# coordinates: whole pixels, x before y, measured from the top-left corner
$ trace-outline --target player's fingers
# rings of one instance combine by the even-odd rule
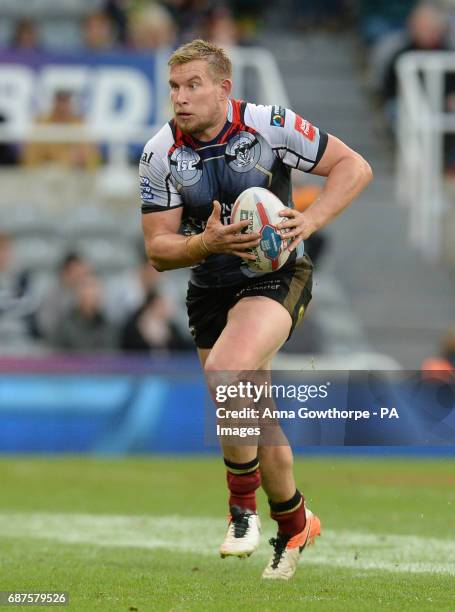
[[[283,218],[280,224],[278,224],[278,227],[282,226],[284,222],[285,223],[289,222],[296,221],[300,215],[300,213],[294,209],[287,208],[280,211],[279,212],[279,216]]]
[[[233,242],[237,241],[242,242],[254,241],[259,242],[261,238],[261,235],[257,233],[245,233],[238,232],[226,235],[225,238]]]
[[[280,229],[290,227],[294,227],[302,221],[298,212],[291,209],[287,209],[279,213],[283,218],[281,222],[276,226]]]
[[[213,209],[211,214],[210,217],[215,220],[220,221],[221,215],[221,205],[218,200],[214,200],[213,203]]]
[[[295,227],[300,224],[300,221],[294,218],[288,220],[280,222],[277,226],[278,229],[286,229],[290,228]]]
[[[294,210],[296,209],[287,208],[283,208],[285,209],[280,210],[278,214],[282,217],[290,217],[295,216],[296,211]]]
[[[247,220],[243,220],[236,223],[232,224],[231,224],[225,227],[226,233],[232,234],[239,233],[246,229],[249,225],[249,221]]]
[[[241,251],[245,252],[247,250],[252,249],[258,246],[258,244],[256,243],[233,243],[229,245],[229,250]]]
[[[237,243],[245,245],[250,243],[255,246],[258,245],[261,239],[260,235],[256,234],[251,234],[235,234],[228,237],[228,241],[232,244]]]
[[[230,253],[236,256],[240,257],[245,260],[250,261],[254,261],[256,260],[256,256],[252,254],[244,252],[245,251],[236,251],[234,250]]]
[[[288,249],[291,253],[302,241],[302,237],[300,235],[299,237],[292,241],[290,245],[289,244]]]
[[[295,227],[295,229],[291,230],[289,230],[285,233],[284,238],[289,240],[290,239],[300,235],[302,232],[302,228],[300,227]]]

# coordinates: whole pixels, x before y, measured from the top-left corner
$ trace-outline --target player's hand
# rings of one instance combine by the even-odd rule
[[[235,224],[225,225],[221,222],[221,205],[216,199],[213,203],[213,210],[208,220],[203,235],[204,241],[211,253],[228,253],[242,258],[246,260],[255,260],[254,256],[247,252],[247,250],[259,244],[261,236],[257,233],[242,233],[249,224],[248,220],[241,221]]]
[[[289,251],[293,251],[297,247],[299,243],[306,239],[319,228],[313,220],[309,211],[303,212],[302,213],[294,209],[287,208],[279,212],[279,215],[287,218],[277,225],[277,229],[286,229],[286,239],[293,239],[288,248]]]

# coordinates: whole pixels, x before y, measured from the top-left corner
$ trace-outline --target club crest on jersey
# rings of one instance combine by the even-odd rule
[[[229,167],[238,172],[246,172],[255,167],[260,158],[261,150],[260,144],[255,135],[245,131],[241,131],[230,139],[227,144],[225,153]]]
[[[285,121],[286,109],[280,106],[276,105],[272,107],[270,123],[271,126],[280,127],[284,127]]]
[[[170,160],[170,170],[173,177],[178,183],[186,187],[196,184],[202,178],[202,162],[200,156],[191,148],[183,146],[176,149],[172,154]]]

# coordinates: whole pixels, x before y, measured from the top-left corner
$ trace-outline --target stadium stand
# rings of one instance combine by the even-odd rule
[[[386,137],[386,124],[365,85],[363,68],[359,66],[359,41],[351,36],[340,33],[335,35],[322,31],[281,35],[280,26],[291,27],[288,12],[276,10],[269,16],[278,27],[260,38],[261,45],[274,50],[292,104],[297,110],[359,150],[371,162],[376,178],[357,204],[326,230],[329,246],[319,265],[311,313],[317,321],[325,354],[339,355],[341,368],[343,353],[353,355],[357,351],[371,351],[392,357],[405,368],[418,368],[426,355],[437,352],[441,335],[453,320],[455,290],[452,271],[440,262],[424,261],[418,251],[408,243],[410,211],[399,206],[396,191],[395,151]],[[322,364],[324,359],[322,354],[315,362]],[[330,95],[335,90],[338,96]]]
[[[328,130],[338,135],[371,160],[376,173],[376,182],[364,198],[370,204],[338,221],[336,231],[329,228],[327,247],[318,264],[318,277],[314,303],[309,309],[305,333],[295,338],[286,348],[291,353],[313,352],[337,356],[346,352],[366,354],[377,347],[404,363],[415,351],[397,338],[384,339],[382,313],[375,320],[377,291],[365,292],[364,286],[382,285],[381,272],[372,253],[368,264],[373,283],[356,264],[356,255],[349,249],[351,228],[358,226],[357,233],[372,222],[383,224],[385,233],[403,231],[404,216],[395,211],[392,174],[394,158],[383,137],[384,128],[370,104],[358,72],[358,41],[339,32],[334,35],[332,24],[341,9],[345,18],[343,28],[359,15],[358,3],[326,2],[316,14],[301,12],[311,29],[290,19],[295,2],[288,0],[278,7],[271,2],[263,6],[268,23],[278,27],[260,29],[258,2],[247,8],[241,3],[196,3],[186,0],[177,11],[173,2],[160,2],[159,7],[177,27],[177,42],[196,35],[225,36],[242,43],[253,39],[274,52],[293,107]],[[145,301],[148,290],[139,280],[143,264],[136,245],[141,241],[139,211],[136,205],[136,162],[138,150],[147,136],[135,134],[136,150],[129,149],[130,165],[128,172],[116,161],[122,146],[103,147],[104,164],[92,175],[78,170],[64,171],[47,166],[23,171],[19,168],[0,169],[3,189],[0,204],[0,221],[15,245],[15,269],[31,273],[31,286],[38,296],[43,296],[54,283],[59,265],[65,253],[73,249],[86,259],[104,286],[109,320],[118,325]],[[32,3],[27,13],[16,3],[0,0],[5,19],[0,28],[0,42],[8,49],[16,23],[21,25],[31,44],[36,46],[30,25],[36,24],[40,49],[81,50],[84,44],[84,28],[92,21],[91,46],[134,49],[131,27],[138,14],[114,0],[106,2],[63,2],[50,16],[50,2]],[[417,341],[421,358],[427,353],[428,337],[436,344],[438,333],[450,323],[448,313],[452,290],[443,270],[439,268],[431,277],[432,290],[436,287],[445,306],[436,313],[425,338]],[[157,288],[175,304],[177,326],[187,335],[184,301],[186,270],[160,276]],[[405,246],[394,243],[393,254],[417,285],[420,280],[418,265]],[[387,294],[387,311],[403,312],[404,298]],[[382,3],[376,2],[363,7],[361,16],[380,13]],[[414,3],[404,1],[401,5],[401,26]],[[256,88],[255,80],[248,75],[245,82],[248,93]],[[395,228],[389,230],[383,216],[385,210]],[[126,286],[135,298],[123,300]],[[80,95],[77,100],[83,110],[87,101]],[[350,257],[350,266],[336,265]],[[360,244],[359,249],[369,254],[368,246]],[[109,20],[112,28],[107,32],[105,19]],[[359,18],[358,27],[361,33],[362,22]],[[36,346],[36,336],[29,341]],[[302,94],[302,78],[306,86]],[[264,68],[269,73],[271,63]]]

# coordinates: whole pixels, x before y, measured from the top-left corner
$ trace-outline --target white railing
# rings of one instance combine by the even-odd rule
[[[412,244],[422,251],[425,257],[430,260],[437,260],[441,254],[444,213],[448,205],[444,191],[444,134],[455,133],[455,115],[445,111],[445,80],[447,72],[455,72],[455,52],[411,52],[404,55],[398,60],[397,69],[399,84],[397,133],[398,137],[398,161],[397,172],[399,201],[409,207],[409,237]]]
[[[289,99],[274,55],[266,49],[255,47],[245,49],[238,47],[230,50],[229,53],[233,66],[234,95],[241,98],[245,96],[246,84],[248,77],[247,70],[255,70],[258,80],[257,103],[268,105],[278,104],[287,107],[289,106]]]
[[[114,126],[110,124],[88,124],[83,126],[59,125],[36,125],[31,121],[27,124],[19,125],[0,124],[0,142],[102,142],[108,144],[108,163],[117,169],[127,165],[128,153],[127,144],[144,144],[161,125],[128,125]],[[234,95],[243,99],[250,77],[247,71],[254,71],[257,88],[257,100],[264,104],[279,104],[285,106],[289,105],[288,97],[274,57],[269,51],[261,48],[234,48],[229,51],[233,63]],[[158,114],[165,122],[170,109],[167,96],[163,94],[168,88],[165,66],[157,72],[159,81],[156,85],[160,93],[159,97],[162,101]]]

